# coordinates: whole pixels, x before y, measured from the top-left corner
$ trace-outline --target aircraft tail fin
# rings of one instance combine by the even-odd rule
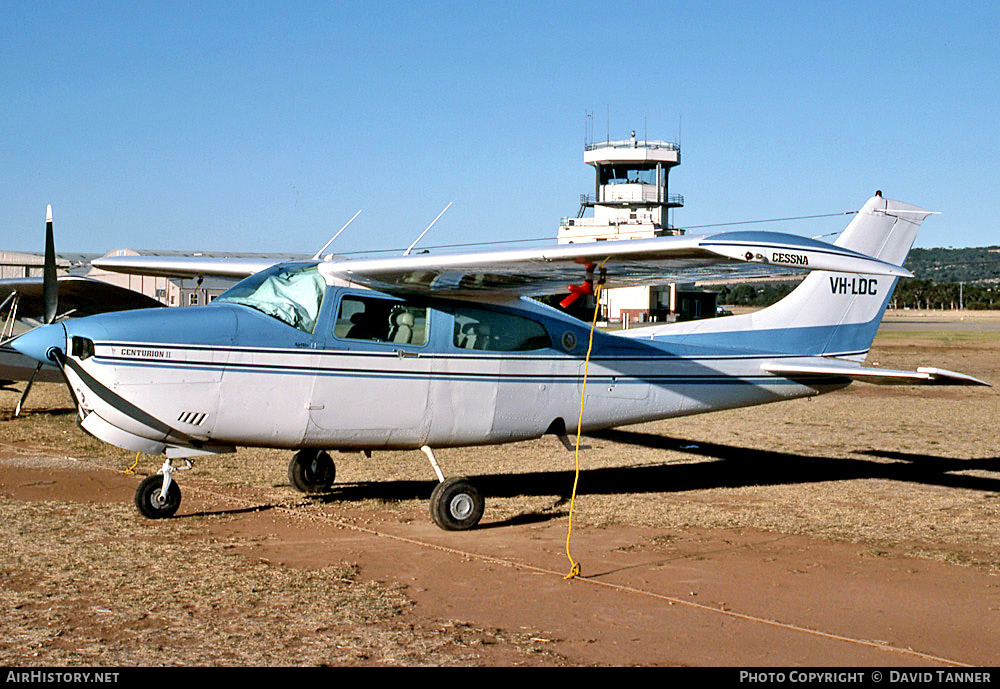
[[[883,198],[880,191],[862,207],[848,226],[835,241],[835,245],[851,249],[893,264],[902,266],[910,250],[923,220],[932,212],[910,204]]]
[[[763,310],[750,314],[664,326],[654,334],[692,344],[731,345],[733,332],[741,332],[740,346],[761,351],[787,353],[811,356],[821,355],[863,360],[869,349],[894,290],[897,278],[877,275],[838,273],[818,270],[812,272],[785,298]],[[859,211],[834,243],[896,265],[903,264],[922,222],[931,212],[909,204],[884,198],[878,191]]]
[[[815,270],[787,297],[754,315],[754,328],[803,330],[800,335],[812,341],[810,354],[834,355],[863,359],[870,347],[895,288],[897,278],[863,274],[851,275]],[[866,202],[834,243],[896,265],[904,263],[922,222],[931,212],[916,206],[884,198],[879,192]]]

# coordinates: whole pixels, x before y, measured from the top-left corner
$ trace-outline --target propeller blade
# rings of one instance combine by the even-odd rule
[[[36,376],[41,369],[43,365],[40,361],[29,378],[26,386],[16,406],[13,416],[17,418],[30,391],[34,380]]]
[[[49,324],[55,321],[58,309],[58,283],[56,271],[56,265],[53,234],[52,207],[48,204],[46,212],[46,228],[45,251],[43,276],[44,323]]]

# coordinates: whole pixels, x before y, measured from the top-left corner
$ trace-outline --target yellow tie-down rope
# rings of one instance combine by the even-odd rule
[[[570,571],[563,579],[573,579],[581,574],[580,564],[574,561],[570,551],[570,542],[572,530],[572,519],[580,471],[580,461],[579,457],[584,403],[589,363],[592,350],[594,332],[596,328],[596,322],[600,307],[600,297],[604,280],[602,276],[597,282],[595,294],[595,307],[590,330],[588,346],[584,369],[575,450],[575,475],[571,497],[568,530],[566,540],[566,553],[570,563]],[[601,272],[607,259],[600,264]]]

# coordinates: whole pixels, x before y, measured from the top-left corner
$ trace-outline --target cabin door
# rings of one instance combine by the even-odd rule
[[[313,445],[367,449],[410,447],[423,442],[429,423],[427,409],[432,361],[427,356],[428,308],[408,305],[396,299],[344,291],[334,306],[335,318],[327,321],[326,332],[317,332],[317,362],[309,405],[309,426],[306,439]]]

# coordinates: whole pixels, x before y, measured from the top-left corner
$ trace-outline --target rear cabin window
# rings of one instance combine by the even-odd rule
[[[454,344],[458,349],[497,351],[531,351],[551,347],[551,341],[545,328],[539,323],[527,318],[490,310],[467,307],[455,309]]]
[[[382,298],[345,296],[341,301],[334,329],[334,336],[343,339],[419,346],[427,343],[428,315],[428,308]]]

